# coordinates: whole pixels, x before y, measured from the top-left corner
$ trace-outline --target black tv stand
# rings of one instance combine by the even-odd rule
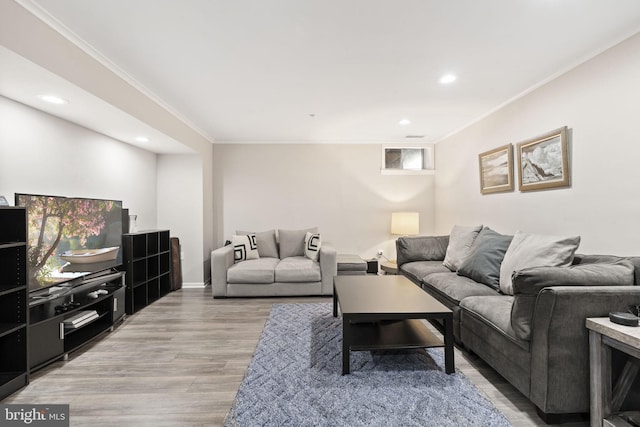
[[[79,282],[67,289],[39,298],[31,299],[29,310],[29,367],[34,370],[60,359],[66,360],[68,354],[106,333],[113,330],[115,324],[124,318],[125,312],[124,272],[109,272],[103,276],[93,277],[84,282]],[[75,324],[71,321],[85,313],[88,318]],[[65,310],[55,309],[64,306]]]

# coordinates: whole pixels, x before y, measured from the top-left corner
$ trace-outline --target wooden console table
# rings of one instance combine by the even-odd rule
[[[625,326],[613,323],[607,318],[586,318],[586,326],[589,330],[590,384],[590,399],[591,427],[637,425],[628,422],[624,419],[628,416],[635,419],[640,416],[640,412],[635,412],[628,414],[618,414],[627,394],[633,383],[640,369],[640,327]],[[630,356],[615,386],[612,385],[611,348],[624,352]]]

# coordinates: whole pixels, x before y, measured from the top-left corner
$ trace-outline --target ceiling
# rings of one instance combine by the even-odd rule
[[[23,5],[162,105],[212,142],[348,142],[407,141],[406,136],[424,136],[417,141],[432,142],[442,139],[523,94],[640,31],[640,2],[636,0],[449,0],[103,0],[17,0]],[[453,72],[458,80],[445,86],[439,82],[441,75]],[[411,124],[399,125],[400,119],[408,119]]]

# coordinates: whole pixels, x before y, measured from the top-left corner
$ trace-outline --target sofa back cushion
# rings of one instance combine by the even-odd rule
[[[449,238],[449,242],[443,263],[444,266],[455,272],[466,259],[477,236],[482,228],[482,225],[474,226],[465,226],[455,225],[452,229]]]
[[[278,230],[280,257],[282,259],[295,256],[305,256],[304,245],[305,237],[307,232],[314,233],[318,233],[317,227],[300,230],[292,230],[280,229]]]
[[[615,286],[634,285],[634,265],[630,260],[623,259],[609,263],[601,262],[576,264],[568,267],[533,267],[514,272],[513,277],[514,301],[511,313],[511,324],[517,336],[522,339],[529,340],[531,333],[531,326],[537,295],[543,288],[554,286]]]
[[[479,233],[474,242],[468,257],[462,263],[457,270],[457,274],[468,277],[478,282],[489,286],[496,290],[500,290],[500,267],[503,259],[513,237],[500,234],[485,226]]]
[[[255,234],[256,237],[257,249],[260,257],[264,257],[279,258],[279,257],[276,239],[276,233],[274,229],[266,231],[259,232],[235,231],[239,235]]]
[[[417,237],[401,237],[396,240],[397,264],[399,267],[408,262],[423,261],[438,261],[443,262],[449,241],[449,236],[419,236]]]
[[[574,257],[575,252],[580,242],[580,236],[575,236],[569,237],[533,234],[517,231],[514,236],[508,248],[501,265],[500,276],[500,289],[504,294],[513,295],[512,280],[512,274],[516,271],[526,268],[546,266],[551,267],[565,267],[571,265]]]
[[[609,255],[592,255],[576,254],[573,262],[574,264],[595,263],[611,263],[619,261],[625,259],[629,260],[634,266],[635,274],[634,285],[640,285],[640,257],[624,257]]]

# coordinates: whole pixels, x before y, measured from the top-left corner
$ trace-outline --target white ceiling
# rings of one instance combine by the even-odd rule
[[[0,45],[0,93],[4,96],[66,120],[76,123],[100,133],[152,152],[168,154],[178,154],[193,153],[191,149],[99,98],[5,48]],[[56,105],[45,102],[39,96],[47,94],[56,94],[71,102],[65,105]],[[148,138],[147,142],[135,141],[141,136]]]
[[[518,96],[560,74],[640,31],[640,0],[231,0],[19,0],[51,25],[109,64],[112,69],[165,106],[208,139],[217,142],[351,142],[404,141],[407,135],[425,135],[424,141],[436,141],[458,130]],[[458,80],[449,86],[437,83],[443,73],[456,73]],[[401,118],[412,120],[410,126],[397,125]]]

